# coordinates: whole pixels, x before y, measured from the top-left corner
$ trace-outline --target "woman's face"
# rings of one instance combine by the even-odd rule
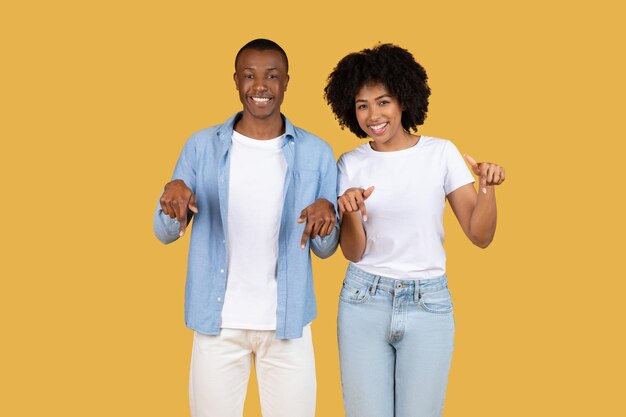
[[[357,94],[355,98],[355,108],[357,120],[361,128],[374,142],[371,146],[378,151],[392,151],[406,148],[407,136],[401,125],[402,109],[397,99],[389,94],[385,86],[381,84],[369,84],[363,86]]]

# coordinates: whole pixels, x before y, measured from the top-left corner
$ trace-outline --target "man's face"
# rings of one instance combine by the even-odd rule
[[[286,64],[280,52],[272,50],[259,51],[252,49],[246,49],[240,54],[236,64],[234,79],[239,96],[244,108],[244,112],[255,118],[264,119],[280,113],[280,109],[288,83],[289,77],[286,71]]]

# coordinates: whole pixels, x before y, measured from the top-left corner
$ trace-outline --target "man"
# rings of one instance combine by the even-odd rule
[[[335,205],[336,199],[336,167],[331,147],[319,138],[294,126],[279,111],[289,81],[287,56],[281,47],[269,40],[256,39],[243,46],[236,56],[234,80],[244,109],[224,123],[198,132],[187,141],[176,166],[172,181],[166,184],[154,217],[155,234],[165,244],[184,236],[189,221],[194,220],[189,251],[185,311],[186,325],[195,331],[190,374],[190,404],[193,417],[241,417],[252,359],[254,357],[263,417],[314,417],[316,382],[310,323],[316,315],[309,247],[322,259],[336,251],[338,239]]]

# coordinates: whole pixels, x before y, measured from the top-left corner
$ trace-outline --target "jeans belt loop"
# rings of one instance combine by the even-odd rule
[[[420,298],[420,281],[419,279],[414,281],[414,302],[418,302]]]
[[[375,276],[373,283],[370,289],[370,293],[371,295],[375,295],[376,291],[380,278],[380,276]]]

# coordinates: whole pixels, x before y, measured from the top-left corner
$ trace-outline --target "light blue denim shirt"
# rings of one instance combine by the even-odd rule
[[[185,320],[188,327],[201,333],[212,335],[219,334],[228,273],[227,233],[230,150],[233,128],[239,112],[222,124],[205,129],[194,134],[187,141],[178,160],[172,179],[181,179],[195,193],[198,212],[194,216],[189,249],[187,277],[185,292]],[[337,172],[333,153],[329,145],[318,137],[293,125],[284,116],[285,132],[282,150],[288,166],[284,186],[284,200],[279,235],[279,254],[277,268],[277,318],[276,338],[289,339],[302,337],[302,328],[314,319],[317,313],[312,276],[310,247],[317,256],[325,258],[333,254],[337,247],[339,234],[338,222],[330,235],[309,240],[305,249],[299,247],[305,225],[296,223],[302,210],[320,198],[324,198],[336,205]],[[162,212],[158,203],[154,218],[154,231],[160,241],[167,244],[179,238],[179,223]]]

